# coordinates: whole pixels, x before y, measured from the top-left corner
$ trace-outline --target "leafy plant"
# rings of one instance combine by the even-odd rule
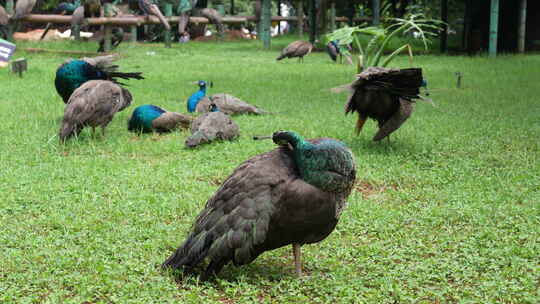
[[[437,31],[441,29],[442,21],[425,18],[423,14],[411,14],[408,19],[396,18],[391,18],[392,24],[386,27],[377,27],[373,26],[363,27],[361,26],[341,28],[327,35],[329,40],[337,41],[340,51],[347,55],[351,55],[346,46],[354,43],[359,52],[358,59],[358,72],[360,72],[365,68],[372,66],[386,67],[398,54],[407,49],[412,64],[413,54],[412,49],[409,43],[400,46],[395,49],[383,60],[382,58],[384,50],[388,47],[390,41],[399,34],[405,34],[414,31],[417,33],[427,51],[430,41],[429,36],[435,36]],[[362,36],[372,37],[367,42],[363,44],[360,38]]]

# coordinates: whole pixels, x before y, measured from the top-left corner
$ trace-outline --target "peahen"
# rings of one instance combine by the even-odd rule
[[[190,96],[187,101],[187,111],[191,113],[196,111],[197,104],[206,96],[207,82],[202,80],[201,80],[197,82],[197,83],[199,87],[199,90]],[[211,83],[210,86],[212,85]]]
[[[186,139],[185,143],[186,147],[191,148],[217,140],[233,140],[239,136],[239,127],[230,117],[222,112],[218,111],[213,103],[210,107],[210,112],[200,115],[194,120],[191,126],[192,135]]]
[[[171,28],[170,25],[166,19],[163,15],[160,10],[156,4],[152,3],[152,0],[138,0],[138,3],[139,7],[143,13],[148,19],[149,15],[153,15],[157,17],[166,29],[168,32]]]
[[[106,127],[113,118],[116,113],[121,111],[130,105],[132,101],[132,96],[128,90],[113,82],[105,80],[93,80],[85,83],[80,87],[74,91],[67,104],[64,111],[64,115],[59,133],[59,138],[62,143],[71,137],[79,134],[85,126],[91,126],[95,133],[95,127],[100,126],[104,135]]]
[[[219,272],[229,261],[238,266],[250,263],[264,252],[292,244],[297,275],[302,275],[300,245],[315,243],[326,238],[335,228],[355,181],[356,172],[353,154],[342,142],[328,138],[305,140],[297,133],[288,131],[279,131],[272,134],[272,139],[279,147],[268,152],[255,156],[241,164],[223,183],[217,191],[207,202],[205,207],[197,218],[187,239],[161,266],[166,268],[181,269],[189,273],[206,259],[210,262],[201,278],[205,279]]]
[[[377,121],[379,129],[373,138],[374,141],[378,141],[388,136],[402,125],[410,116],[413,110],[413,99],[421,98],[419,88],[425,85],[422,74],[422,69],[418,68],[398,69],[393,69],[378,67],[370,67],[357,76],[357,80],[351,84],[352,93],[346,105],[345,110],[346,114],[350,112],[358,112],[358,119],[356,125],[356,131],[358,135],[368,117]]]
[[[87,81],[92,80],[109,80],[117,83],[117,78],[126,79],[144,79],[139,72],[124,73],[117,71],[118,66],[111,63],[116,57],[112,55],[91,58],[75,59],[69,60],[62,64],[56,71],[55,86],[58,93],[66,104],[73,92],[73,91]]]
[[[236,97],[228,94],[223,93],[219,93],[202,99],[198,103],[196,107],[196,112],[205,113],[209,111],[211,104],[215,104],[216,107],[222,112],[229,115],[242,114],[251,114],[260,115],[266,113],[266,112]]]
[[[220,36],[221,35],[222,36],[224,32],[223,19],[222,21],[223,18],[220,13],[216,10],[212,8],[204,8],[200,11],[200,15],[208,19],[210,23],[214,24]]]
[[[177,128],[189,128],[192,118],[189,116],[174,112],[170,112],[154,105],[147,104],[138,107],[134,110],[128,124],[128,130],[134,132],[146,133],[156,131],[160,133],[169,132]]]
[[[0,26],[5,26],[7,25],[9,20],[9,16],[6,11],[2,5],[0,5]]]
[[[288,58],[299,57],[298,62],[303,62],[303,57],[312,52],[313,46],[310,42],[299,40],[291,43],[286,47],[283,49],[280,56],[275,59],[279,61],[283,59],[284,58]]]
[[[25,17],[29,14],[30,14],[34,7],[37,1],[38,0],[18,0],[16,3],[15,8],[15,12],[13,16],[10,18],[15,21],[16,21]]]

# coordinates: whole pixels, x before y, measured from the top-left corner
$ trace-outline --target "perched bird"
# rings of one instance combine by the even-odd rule
[[[102,6],[101,0],[84,0],[83,4],[84,8],[84,18],[98,17],[102,16],[103,7]]]
[[[222,93],[218,93],[220,94],[215,94],[209,97],[202,98],[196,107],[196,112],[204,113],[209,112],[210,105],[213,104],[222,112],[229,115],[242,114],[251,114],[260,115],[266,112],[234,96],[228,94]]]
[[[371,118],[377,121],[379,129],[373,139],[374,141],[378,141],[386,137],[399,128],[410,116],[413,110],[413,99],[421,98],[419,89],[424,83],[422,75],[422,69],[418,68],[400,69],[393,69],[378,67],[370,67],[357,76],[357,80],[351,84],[352,93],[346,105],[345,110],[346,114],[350,112],[358,112],[358,117],[356,128],[357,135],[360,132],[367,118]]]
[[[120,27],[116,27],[112,29],[111,34],[112,32],[111,43],[111,49],[115,48],[123,41],[124,37],[124,32],[122,28]],[[99,46],[97,52],[99,53],[104,52],[105,41],[105,37],[104,36],[100,38],[99,42]]]
[[[200,11],[201,16],[206,17],[210,22],[211,23],[215,25],[220,35],[223,35],[224,31],[224,28],[221,14],[216,10],[212,8],[205,8]]]
[[[79,6],[80,6],[81,2],[80,0],[76,0],[73,2],[63,2],[59,3],[57,7],[53,10],[56,14],[67,15],[72,15]]]
[[[74,27],[77,26],[82,26],[85,20],[84,15],[84,6],[80,6],[76,8],[72,15],[71,24],[72,33],[74,31]]]
[[[125,73],[117,71],[118,66],[111,64],[115,57],[113,55],[90,58],[76,59],[69,60],[63,63],[56,71],[55,86],[58,93],[62,98],[65,104],[67,103],[73,91],[86,82],[90,80],[107,80],[118,83],[117,78],[126,79],[144,79],[139,72]]]
[[[312,43],[305,41],[299,40],[291,43],[286,47],[282,50],[281,55],[275,60],[281,60],[284,58],[288,58],[299,57],[298,61],[304,62],[303,61],[303,57],[307,55],[312,51],[313,47]]]
[[[159,9],[158,6],[152,3],[151,0],[138,0],[138,4],[140,9],[143,11],[144,15],[148,18],[149,15],[153,15],[157,17],[167,30],[170,30],[171,28],[168,22],[163,15]]]
[[[185,144],[187,148],[192,148],[202,144],[209,143],[215,140],[232,140],[239,136],[239,127],[229,116],[221,112],[217,111],[211,111],[202,115],[197,117],[192,123],[191,128],[192,135],[186,139]]]
[[[128,130],[133,132],[146,133],[156,131],[160,133],[169,132],[177,128],[189,128],[192,118],[189,116],[174,112],[170,112],[154,105],[147,104],[137,107],[134,111],[128,123]]]
[[[6,11],[2,5],[0,5],[0,26],[5,26],[7,25],[9,20],[9,16]]]
[[[110,123],[116,113],[121,111],[130,105],[132,101],[132,96],[128,90],[111,81],[103,80],[92,80],[85,83],[74,92],[70,98],[64,110],[64,115],[59,134],[60,141],[64,142],[72,136],[77,135],[81,132],[84,127],[89,126],[93,128],[93,133],[95,133],[95,127],[100,126],[104,135],[106,126]]]
[[[331,59],[335,62],[337,61],[337,57],[339,56],[340,58],[340,62],[342,62],[343,54],[339,45],[339,41],[334,40],[327,43],[326,50]],[[345,55],[346,58],[349,64],[352,64],[352,61],[349,55]],[[350,50],[350,46],[346,46],[349,48],[349,52]]]
[[[15,12],[11,19],[16,21],[30,14],[36,3],[36,0],[18,0],[16,3],[15,8]]]
[[[196,220],[189,235],[182,245],[163,263],[162,267],[175,269],[182,268],[189,273],[205,259],[210,260],[202,279],[218,273],[226,264],[232,261],[235,267],[250,263],[264,252],[292,244],[297,275],[302,275],[300,246],[321,241],[327,237],[335,228],[355,181],[356,172],[353,154],[342,142],[328,138],[305,140],[298,133],[287,131],[277,131],[272,136],[272,140],[280,147],[251,158],[238,166],[208,201]]]
[[[196,111],[197,104],[206,96],[206,92],[207,82],[202,80],[197,82],[198,86],[199,86],[199,90],[193,94],[188,98],[187,105],[187,111],[191,113]]]

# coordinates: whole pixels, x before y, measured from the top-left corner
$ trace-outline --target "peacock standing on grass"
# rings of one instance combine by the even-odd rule
[[[166,29],[168,32],[171,28],[170,25],[166,19],[161,12],[156,4],[152,3],[152,0],[138,0],[138,3],[139,7],[143,13],[148,19],[149,15],[153,15],[157,17]]]
[[[379,129],[373,138],[374,141],[378,141],[388,136],[402,125],[410,116],[413,110],[413,99],[421,98],[419,88],[426,85],[422,75],[422,69],[418,68],[398,69],[393,69],[378,67],[369,67],[357,76],[357,80],[351,84],[352,93],[346,105],[345,110],[346,114],[350,112],[358,112],[358,119],[356,125],[356,133],[359,134],[367,118],[371,118],[377,121]]]
[[[117,71],[118,67],[117,65],[113,65],[112,62],[115,58],[114,54],[113,55],[103,56],[91,58],[75,59],[69,60],[63,63],[56,71],[55,86],[58,93],[62,98],[65,104],[67,103],[73,91],[89,80],[108,80],[119,84],[117,78],[126,79],[145,79],[141,76],[142,72],[135,72],[125,73]]]
[[[315,243],[326,238],[335,228],[355,181],[356,173],[354,157],[350,150],[342,142],[328,138],[305,140],[297,133],[288,131],[277,131],[271,137],[279,147],[268,152],[255,156],[241,164],[225,181],[217,191],[207,202],[205,207],[197,218],[187,239],[163,264],[164,268],[182,269],[186,272],[191,272],[206,259],[209,262],[201,278],[206,279],[217,273],[230,262],[237,266],[250,263],[264,252],[292,244],[297,276],[302,274],[300,245]]]
[[[291,43],[286,47],[283,49],[279,57],[276,58],[277,61],[281,60],[284,58],[289,58],[298,57],[298,62],[303,62],[303,57],[310,54],[313,48],[313,46],[310,42],[299,40]]]
[[[196,112],[205,113],[210,111],[212,103],[216,106],[219,111],[229,115],[244,114],[251,114],[258,115],[265,114],[266,112],[236,97],[229,94],[222,93],[218,93],[208,97],[201,99],[198,103],[196,107]]]
[[[201,80],[197,82],[197,83],[199,87],[199,90],[193,94],[188,98],[187,104],[187,108],[188,112],[192,113],[196,111],[197,105],[206,95],[207,83],[206,81]],[[211,82],[209,86],[212,86]]]
[[[188,128],[191,124],[192,118],[189,116],[174,112],[170,112],[154,105],[147,104],[137,107],[134,111],[128,123],[128,130],[132,132],[146,133],[156,131],[160,133],[169,132],[177,128]]]
[[[218,140],[233,140],[239,136],[239,127],[229,116],[218,110],[214,103],[210,107],[210,112],[198,116],[192,123],[191,128],[192,135],[186,139],[185,144],[187,148],[193,148],[199,145],[209,143]]]
[[[326,50],[332,61],[337,62],[338,55],[340,59],[340,63],[342,63],[343,55],[343,53],[340,48],[339,44],[339,40],[331,40],[326,46]],[[349,55],[345,55],[346,59],[349,64],[352,64],[352,60]],[[350,49],[351,50],[350,46],[346,46]]]
[[[110,122],[116,113],[121,111],[130,105],[132,101],[132,96],[128,90],[111,81],[103,80],[92,80],[85,83],[73,92],[64,110],[64,115],[59,133],[60,142],[64,142],[71,137],[79,134],[85,126],[91,126],[95,134],[95,127],[100,126],[104,137],[106,127]]]

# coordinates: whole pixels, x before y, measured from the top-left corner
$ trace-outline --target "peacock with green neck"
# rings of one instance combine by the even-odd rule
[[[277,131],[270,137],[279,147],[251,158],[240,164],[208,201],[196,220],[190,234],[184,242],[162,265],[166,268],[181,269],[190,274],[206,259],[210,261],[202,276],[202,280],[218,273],[229,261],[238,266],[250,263],[264,252],[292,244],[297,275],[302,275],[300,246],[322,241],[335,229],[347,198],[351,193],[356,177],[355,161],[351,151],[342,143],[334,139],[326,138],[305,140],[298,133],[287,131]]]

